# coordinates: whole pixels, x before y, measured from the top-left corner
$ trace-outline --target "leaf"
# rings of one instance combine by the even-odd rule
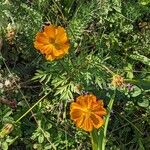
[[[41,134],[38,138],[38,142],[41,143],[45,142],[44,141],[44,136]]]
[[[45,150],[49,150],[53,148],[52,147],[51,145],[48,145],[44,147]]]
[[[142,5],[148,5],[150,2],[150,0],[139,0],[139,3]]]
[[[133,77],[133,70],[132,65],[128,63],[127,67],[124,68],[124,69],[127,73],[127,78],[132,79]]]
[[[50,133],[46,131],[45,132],[45,136],[48,138],[50,138]]]
[[[137,80],[133,80],[132,78],[132,80],[128,79],[124,80],[127,81],[127,82],[138,86],[138,87],[142,87],[140,88],[148,90],[150,89],[150,80],[148,79],[142,79],[138,80],[137,78]]]
[[[47,78],[45,83],[46,85],[49,81],[50,82],[52,75],[51,75],[47,76]]]
[[[2,145],[2,149],[4,150],[8,150],[8,146],[7,142],[3,142]]]
[[[4,118],[10,116],[12,113],[12,111],[8,111],[4,116]]]
[[[132,97],[136,97],[140,95],[142,91],[141,90],[139,87],[135,86],[133,86],[133,91],[132,89],[131,95]]]
[[[141,99],[137,102],[140,107],[144,107],[145,108],[149,106],[149,100],[145,98],[143,99],[141,101]]]
[[[135,52],[135,53],[129,56],[131,58],[135,60],[137,60],[141,62],[146,65],[150,66],[150,59],[147,57],[138,53],[139,52]]]

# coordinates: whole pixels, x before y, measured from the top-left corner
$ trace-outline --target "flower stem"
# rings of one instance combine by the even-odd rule
[[[14,122],[17,123],[30,112],[34,107],[46,97],[49,93],[48,93],[45,95],[40,99],[27,111],[19,118]]]
[[[98,147],[98,133],[96,129],[94,129],[90,134],[91,138],[92,148],[92,150],[99,150]]]
[[[106,142],[106,137],[108,125],[109,120],[110,116],[114,101],[116,92],[116,88],[114,91],[114,92],[113,96],[112,96],[108,105],[108,113],[105,119],[105,123],[103,132],[103,136],[101,146],[101,150],[105,150]]]
[[[116,74],[115,73],[107,67],[106,66],[101,64],[101,68],[102,67],[106,70],[112,75]]]

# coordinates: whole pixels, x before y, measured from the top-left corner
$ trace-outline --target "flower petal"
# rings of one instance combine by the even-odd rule
[[[101,116],[103,116],[107,114],[107,112],[105,108],[103,106],[103,102],[101,101],[97,101],[97,104],[93,105],[93,112],[98,115]]]
[[[34,43],[34,47],[38,50],[42,49],[43,45],[43,44],[36,41]]]
[[[81,105],[75,102],[72,102],[70,106],[70,108],[71,110],[76,109],[82,109]]]
[[[62,45],[62,51],[66,53],[67,54],[70,47],[69,43]]]
[[[96,96],[95,96],[91,94],[89,95],[86,96],[86,97],[88,105],[88,108],[92,108],[93,103],[97,102],[96,101]]]
[[[63,53],[64,55],[64,52],[60,50],[54,49],[53,50],[53,55],[57,57],[62,55]]]
[[[54,60],[56,58],[54,56],[50,55],[46,55],[46,59],[50,61]]]
[[[49,38],[55,39],[56,35],[56,27],[53,25],[48,25],[50,26],[45,26],[44,28],[44,32],[47,36]]]
[[[95,128],[100,128],[104,123],[104,121],[101,117],[97,116],[99,115],[91,114],[90,118],[91,118],[93,125]]]
[[[93,126],[92,122],[90,118],[86,118],[83,122],[82,127],[85,131],[87,131],[91,132],[93,130]]]
[[[36,35],[36,37],[35,41],[39,43],[45,44],[49,44],[49,40],[47,36],[44,34],[40,32],[39,31]]]
[[[86,95],[82,95],[78,97],[76,101],[77,103],[83,107],[83,108],[88,106],[87,100],[85,96]]]
[[[66,33],[64,29],[64,28],[59,26],[57,29],[56,36],[56,43],[64,43],[68,42],[67,34]]]
[[[81,110],[77,109],[73,109],[73,111],[71,111],[70,116],[71,114],[71,119],[74,120],[78,119],[79,118],[83,115]]]

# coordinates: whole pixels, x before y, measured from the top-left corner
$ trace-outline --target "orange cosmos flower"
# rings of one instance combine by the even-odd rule
[[[89,94],[87,95],[82,95],[78,97],[77,98],[76,102],[73,102],[70,107],[70,112],[71,118],[76,124],[76,126],[90,132],[95,128],[100,128],[104,123],[103,116],[106,115],[106,110],[103,106],[103,101],[101,100],[96,101],[96,96],[92,95],[93,94]]]
[[[57,27],[53,25],[49,25],[44,27],[43,31],[37,33],[35,38],[34,47],[40,51],[41,53],[45,55],[46,59],[51,61],[55,59],[61,58],[62,57],[69,52],[68,51],[68,50],[70,46],[68,38],[64,28],[59,26]]]

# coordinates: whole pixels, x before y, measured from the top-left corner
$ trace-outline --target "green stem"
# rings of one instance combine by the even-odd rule
[[[116,74],[115,73],[109,69],[109,68],[104,65],[101,64],[101,68],[102,67],[106,70],[112,75]]]
[[[97,129],[94,129],[90,134],[92,146],[92,150],[99,150],[98,147],[98,134]]]
[[[49,93],[48,93],[45,95],[40,99],[27,111],[19,118],[14,122],[17,123],[30,112],[34,107],[46,97]]]
[[[106,136],[107,132],[108,124],[110,117],[111,112],[113,105],[115,97],[116,92],[116,88],[114,91],[114,93],[111,99],[110,100],[110,101],[108,105],[108,113],[106,117],[105,122],[103,133],[102,141],[101,144],[101,148],[102,146],[101,150],[105,150],[106,142]]]

